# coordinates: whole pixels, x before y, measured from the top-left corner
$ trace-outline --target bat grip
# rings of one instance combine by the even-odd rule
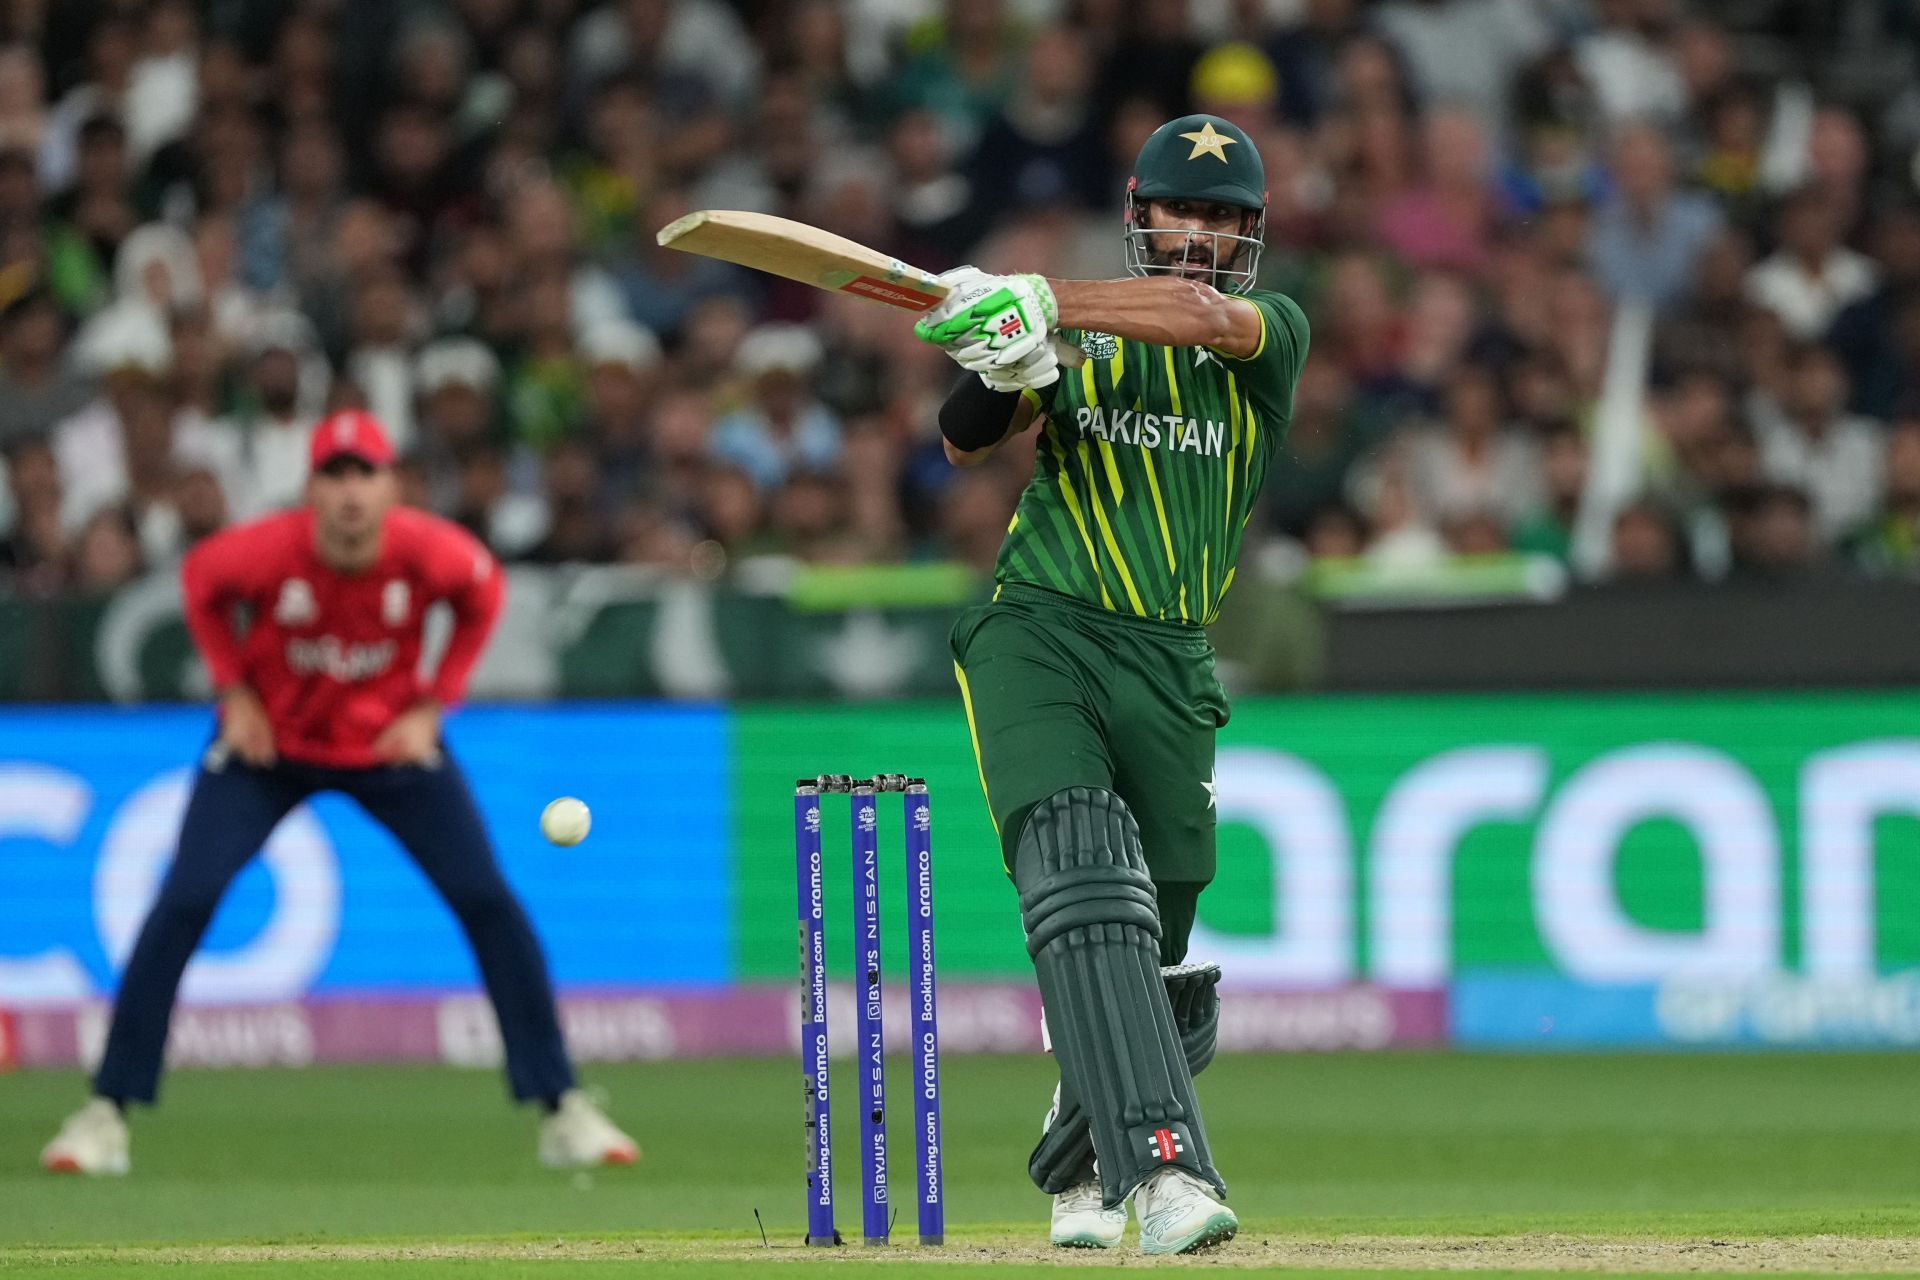
[[[1050,339],[1055,354],[1061,366],[1068,368],[1079,368],[1086,362],[1086,353],[1079,347],[1057,334],[1053,334]]]

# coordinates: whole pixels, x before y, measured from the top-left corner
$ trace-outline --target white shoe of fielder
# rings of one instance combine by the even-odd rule
[[[1052,1246],[1060,1248],[1113,1248],[1121,1242],[1128,1220],[1128,1212],[1124,1202],[1114,1209],[1104,1208],[1101,1183],[1095,1178],[1077,1184],[1055,1195],[1053,1199],[1050,1239]]]
[[[1148,1254],[1174,1254],[1196,1252],[1224,1243],[1235,1235],[1239,1222],[1232,1211],[1216,1198],[1212,1188],[1192,1173],[1172,1166],[1156,1173],[1134,1191],[1134,1209],[1139,1219],[1142,1251]]]
[[[118,1108],[108,1099],[96,1098],[68,1118],[53,1139],[42,1149],[40,1164],[47,1171],[124,1176],[130,1169],[128,1128]]]
[[[561,1095],[558,1108],[541,1123],[538,1149],[539,1159],[545,1165],[564,1168],[598,1165],[630,1165],[638,1159],[640,1152],[634,1140],[616,1126],[582,1090],[575,1088]]]

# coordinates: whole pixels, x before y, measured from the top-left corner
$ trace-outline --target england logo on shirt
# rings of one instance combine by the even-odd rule
[[[302,578],[290,578],[283,582],[273,614],[275,621],[283,625],[297,626],[311,623],[317,618],[318,606],[311,585]]]
[[[386,582],[382,595],[382,618],[385,625],[396,627],[405,624],[410,608],[410,589],[407,581],[396,579]]]

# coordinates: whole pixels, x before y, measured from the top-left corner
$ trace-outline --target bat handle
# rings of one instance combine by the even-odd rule
[[[1061,366],[1068,368],[1079,368],[1086,362],[1086,354],[1081,348],[1055,333],[1051,338],[1054,352]]]

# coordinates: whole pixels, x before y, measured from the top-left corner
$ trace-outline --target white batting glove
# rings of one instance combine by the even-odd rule
[[[1050,285],[1039,275],[993,276],[963,267],[941,278],[951,286],[951,293],[915,324],[916,336],[945,350],[957,363],[978,373],[993,367],[1012,368],[1027,360],[1034,349],[1046,345],[1059,312]]]
[[[977,371],[985,384],[993,390],[1004,392],[1045,388],[1056,382],[1060,375],[1058,358],[1051,340],[1042,338],[1037,344],[1027,349],[1015,359],[1002,358]]]
[[[923,315],[915,330],[925,327],[931,329],[942,325],[970,309],[974,303],[991,291],[991,287],[979,288],[979,282],[996,279],[988,273],[972,265],[963,265],[942,273],[936,278],[950,290],[943,299]]]

